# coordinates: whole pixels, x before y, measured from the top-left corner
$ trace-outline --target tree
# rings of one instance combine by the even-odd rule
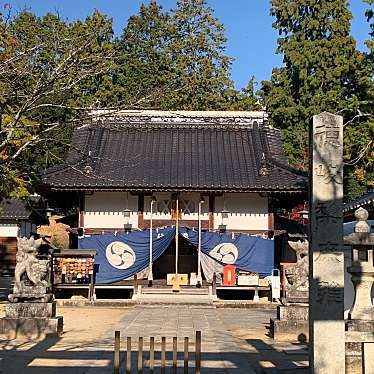
[[[114,103],[130,102],[135,99],[141,100],[143,105],[150,107],[158,107],[162,106],[162,93],[172,90],[175,74],[170,51],[170,41],[174,30],[169,13],[163,11],[162,7],[153,1],[146,5],[142,4],[138,15],[131,16],[121,36],[116,42],[116,53],[114,73],[114,83],[116,88],[112,99]],[[144,104],[143,100],[144,98],[148,98]]]
[[[22,196],[27,195],[36,172],[40,165],[37,159],[45,158],[47,151],[54,147],[67,148],[70,130],[74,125],[81,122],[81,115],[88,106],[95,101],[100,93],[98,82],[108,75],[111,57],[111,21],[97,12],[83,22],[79,21],[68,24],[52,13],[40,18],[25,10],[15,17],[0,15],[1,38],[0,61],[0,79],[2,122],[0,133],[0,196]]]
[[[241,92],[234,89],[229,89],[225,90],[224,95],[225,104],[223,109],[227,110],[244,111],[252,111],[263,110],[262,106],[256,93],[255,86],[256,82],[254,76],[252,76],[249,81],[246,87],[241,89]]]
[[[226,39],[224,35],[224,28],[213,15],[213,9],[208,7],[205,0],[177,1],[177,7],[169,12],[164,11],[155,1],[141,7],[138,15],[131,17],[118,42],[117,68],[115,80],[121,97],[116,99],[121,101],[134,96],[146,96],[150,89],[160,93],[148,102],[149,106],[163,109],[188,110],[221,109],[226,108],[234,96],[238,94],[233,88],[229,75],[232,58],[224,55]]]
[[[262,83],[261,96],[275,126],[282,128],[285,147],[291,163],[297,166],[306,168],[308,163],[307,135],[310,122],[313,115],[323,111],[343,114],[347,123],[360,113],[368,113],[373,96],[373,83],[367,67],[365,55],[357,50],[354,38],[350,34],[350,24],[351,16],[346,0],[331,1],[327,0],[272,0],[271,15],[275,17],[274,27],[279,33],[277,53],[282,53],[284,57],[284,66],[273,70],[271,81]],[[368,161],[368,146],[373,129],[364,125],[363,116],[352,121],[354,126],[346,126],[345,151],[345,159],[348,163],[359,156],[364,148],[366,153],[359,160],[360,166],[364,167]],[[351,166],[357,168],[358,164],[348,166],[347,178],[352,175]]]
[[[347,121],[345,128],[346,148],[346,166],[345,170],[346,176],[346,191],[348,197],[354,197],[362,195],[368,189],[374,187],[374,110],[373,102],[374,98],[373,78],[374,74],[374,13],[373,8],[369,8],[365,13],[370,29],[369,35],[370,39],[365,42],[370,52],[362,54],[362,65],[366,74],[360,78],[366,82],[363,85],[363,91],[361,96],[363,105],[360,111]],[[374,4],[374,0],[363,0],[370,5]]]
[[[175,27],[175,34],[172,40],[171,46],[177,77],[178,90],[171,93],[168,98],[170,108],[180,108],[193,110],[218,109],[225,105],[224,100],[225,91],[232,88],[232,83],[229,76],[232,59],[224,54],[226,47],[226,38],[224,34],[224,27],[213,14],[213,9],[207,5],[206,0],[192,0],[188,1],[177,1],[177,7],[171,11]]]

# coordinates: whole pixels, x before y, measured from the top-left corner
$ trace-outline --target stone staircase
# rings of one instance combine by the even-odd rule
[[[163,287],[154,287],[141,286],[138,288],[138,292],[133,298],[137,303],[144,304],[153,304],[157,305],[162,304],[178,304],[211,305],[213,304],[213,298],[210,285],[199,288],[188,286],[182,286],[179,292],[173,292],[172,288],[171,286]]]

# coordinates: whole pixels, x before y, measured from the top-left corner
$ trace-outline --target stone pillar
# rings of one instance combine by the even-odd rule
[[[344,314],[344,267],[342,206],[343,192],[343,117],[324,112],[313,117],[313,123],[310,136],[310,153],[311,157],[310,170],[310,236],[309,259],[310,272],[309,281],[309,323],[310,345],[310,362],[311,372],[319,374],[324,373],[345,373],[345,337]]]

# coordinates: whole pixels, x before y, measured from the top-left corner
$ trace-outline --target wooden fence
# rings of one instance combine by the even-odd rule
[[[161,374],[166,374],[167,341],[166,337],[162,337],[160,342],[155,342],[155,337],[150,337],[149,342],[148,363],[149,373],[155,373],[155,345],[160,344],[160,369]],[[120,374],[120,366],[121,362],[120,357],[120,350],[121,342],[120,331],[115,331],[114,354],[114,374]],[[195,363],[194,369],[196,374],[201,374],[201,331],[196,331],[195,348],[195,353],[194,357]],[[137,360],[137,374],[143,373],[144,366],[143,355],[145,346],[143,337],[138,337]],[[188,337],[184,337],[183,342],[183,362],[184,374],[189,374],[189,350],[190,342]],[[177,337],[172,337],[172,373],[176,374],[178,367],[178,341]],[[132,369],[132,362],[131,358],[132,350],[132,341],[131,337],[126,337],[126,374],[130,374]]]

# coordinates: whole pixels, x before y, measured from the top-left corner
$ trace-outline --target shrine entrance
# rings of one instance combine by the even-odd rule
[[[189,274],[193,272],[197,273],[198,265],[198,255],[197,248],[187,240],[187,239],[180,235],[179,238],[178,261],[178,273],[183,274]],[[170,244],[167,249],[153,264],[153,272],[154,280],[166,280],[168,273],[175,273],[175,264],[176,248],[175,237]]]

